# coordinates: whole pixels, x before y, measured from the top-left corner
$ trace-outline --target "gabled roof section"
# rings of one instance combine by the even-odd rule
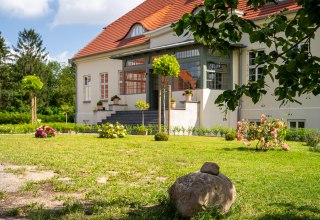
[[[174,8],[174,4],[169,4],[160,10],[154,13],[140,21],[141,24],[148,30],[154,30],[158,28],[163,26],[163,23],[169,23],[165,21],[167,20],[165,19],[170,19],[170,16]]]
[[[172,23],[182,17],[182,15],[193,10],[196,4],[200,4],[204,0],[145,0],[144,2],[117,20],[109,25],[94,39],[76,54],[72,59],[75,59],[118,49],[141,44],[145,44],[149,42],[148,38],[144,36],[135,37],[131,39],[129,38],[124,38],[134,23],[141,23],[146,29],[150,31],[162,26]]]
[[[124,38],[134,24],[139,23],[147,30],[151,31],[172,23],[178,20],[186,13],[190,13],[195,9],[196,5],[200,5],[203,4],[204,0],[145,0],[144,2],[114,22],[109,25],[94,39],[76,54],[73,59],[84,57],[133,46],[149,43],[149,38],[143,35],[130,38]],[[299,9],[299,7],[294,0],[283,1],[278,4],[273,4],[267,5],[255,12],[252,7],[247,7],[246,4],[247,0],[239,0],[238,9],[244,12],[244,18],[249,19],[256,19],[277,13],[287,7],[290,11]]]

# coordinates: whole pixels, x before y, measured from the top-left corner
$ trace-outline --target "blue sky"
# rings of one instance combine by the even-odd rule
[[[101,32],[103,27],[109,24],[144,1],[145,0],[0,0],[0,30],[1,34],[5,39],[8,46],[16,45],[18,37],[18,33],[24,29],[33,29],[42,36],[43,42],[51,60],[56,60],[60,62],[65,62],[75,54],[80,49],[88,43],[97,35]]]

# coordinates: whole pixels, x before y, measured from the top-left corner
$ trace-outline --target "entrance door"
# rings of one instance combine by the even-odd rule
[[[151,68],[149,71],[150,76],[149,74],[149,98],[148,102],[150,103],[150,110],[157,110],[158,108],[158,88],[159,76],[151,74],[153,73],[153,70]]]

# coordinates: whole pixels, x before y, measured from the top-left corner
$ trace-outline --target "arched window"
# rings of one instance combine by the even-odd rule
[[[192,14],[196,15],[199,11],[204,9],[204,6],[199,6],[195,8],[192,12]]]
[[[144,27],[140,24],[135,24],[131,29],[127,35],[126,38],[129,38],[141,35],[146,31]]]

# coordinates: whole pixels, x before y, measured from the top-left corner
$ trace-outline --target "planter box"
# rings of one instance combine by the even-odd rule
[[[148,135],[148,131],[132,131],[132,135],[144,135],[144,136]]]

